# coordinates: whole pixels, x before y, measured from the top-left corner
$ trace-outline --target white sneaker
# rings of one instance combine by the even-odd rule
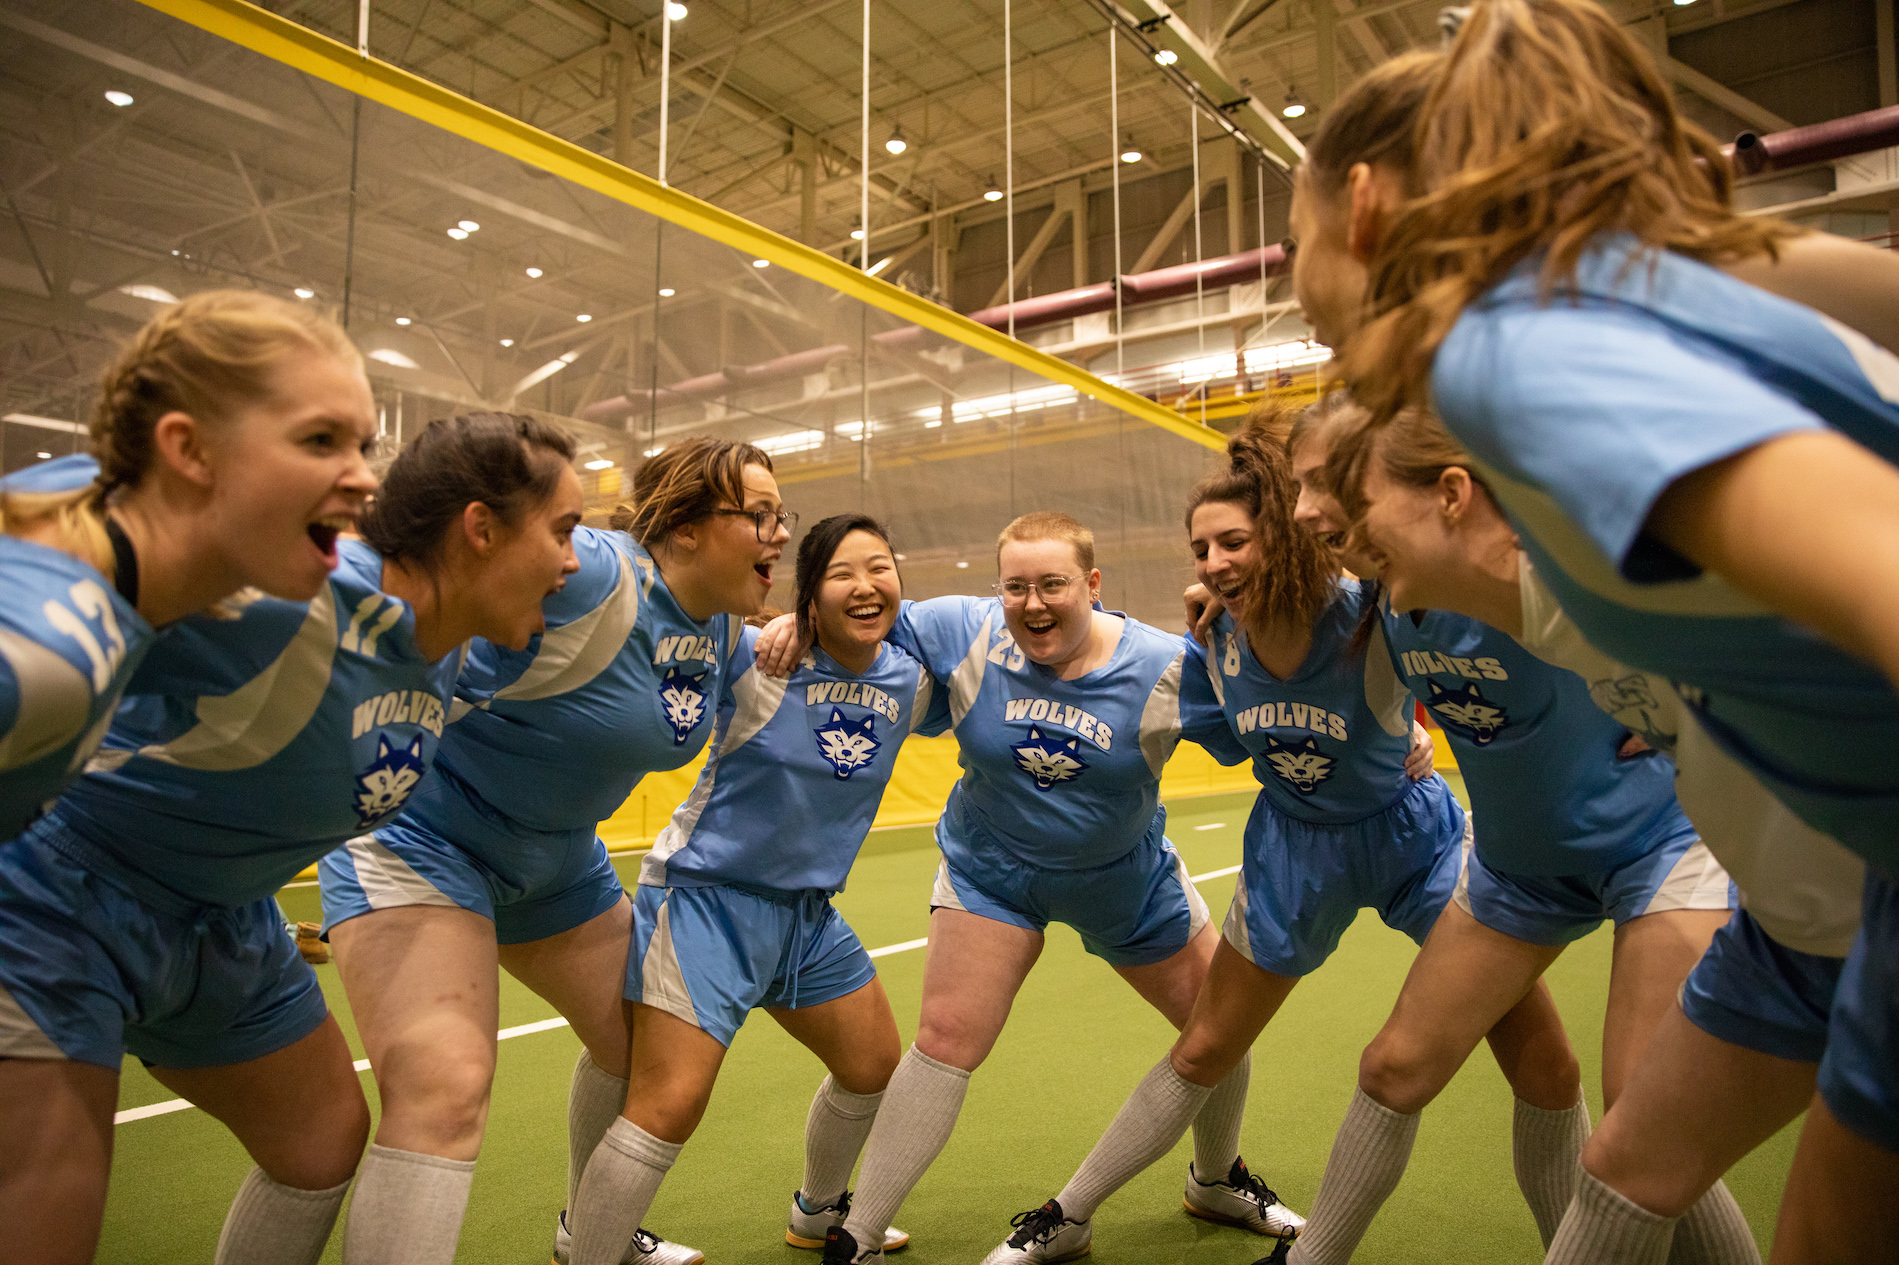
[[[696,1249],[664,1240],[641,1228],[637,1230],[620,1265],[703,1265],[705,1255]],[[564,1210],[558,1216],[553,1252],[553,1265],[569,1265],[571,1259],[572,1239],[565,1220],[566,1214]]]
[[[829,1229],[835,1226],[842,1226],[847,1219],[850,1205],[851,1192],[847,1190],[834,1203],[806,1212],[801,1192],[794,1192],[788,1219],[786,1242],[794,1247],[811,1250],[823,1250]],[[910,1236],[905,1232],[890,1226],[885,1232],[882,1250],[887,1253],[901,1250],[909,1244]]]
[[[1040,1207],[1017,1215],[1010,1221],[1015,1230],[1004,1242],[983,1258],[982,1265],[1046,1265],[1078,1259],[1091,1251],[1092,1219],[1077,1222],[1065,1219],[1058,1201],[1052,1199]]]
[[[1307,1221],[1281,1203],[1276,1193],[1262,1181],[1248,1171],[1243,1160],[1236,1158],[1225,1179],[1203,1183],[1195,1173],[1191,1164],[1183,1198],[1184,1209],[1191,1215],[1209,1221],[1240,1227],[1258,1234],[1284,1239],[1296,1238]]]

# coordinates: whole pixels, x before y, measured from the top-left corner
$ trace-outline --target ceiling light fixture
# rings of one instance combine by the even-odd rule
[[[314,297],[315,290],[305,287],[296,287],[293,292],[298,299],[307,300]]]
[[[670,0],[665,7],[666,17],[672,21],[680,21],[688,16],[688,8],[686,4],[677,2],[677,0]]]
[[[1175,64],[1178,60],[1177,54],[1172,50],[1163,48],[1154,53],[1154,61],[1161,66],[1169,66]]]
[[[602,457],[583,463],[586,469],[595,471],[607,469],[613,467],[615,464],[613,460]]]
[[[756,269],[764,269],[770,267],[770,261],[760,258],[752,260],[752,266]]]
[[[1130,164],[1140,162],[1145,155],[1135,143],[1130,135],[1124,136],[1120,158],[1122,162]]]
[[[893,155],[899,155],[905,152],[908,147],[908,143],[899,126],[893,130],[892,134],[885,143],[886,151]]]
[[[467,219],[459,220],[457,226],[467,232],[472,233],[478,231],[480,227],[479,223]]]
[[[1281,112],[1285,118],[1297,118],[1303,116],[1306,112],[1306,107],[1299,97],[1295,88],[1289,86],[1288,92]]]
[[[513,346],[515,341],[511,338],[504,338],[499,340],[500,345],[505,348],[509,348]]]
[[[658,295],[663,298],[668,297],[673,297],[676,292],[673,288],[667,287],[658,290]]]
[[[590,314],[578,314],[575,318],[577,322],[582,323],[590,322],[593,318]]]
[[[367,353],[367,358],[385,364],[406,369],[415,369],[420,366],[414,359],[397,350],[385,348],[378,348]]]
[[[851,240],[856,241],[861,241],[864,237],[864,230],[860,227],[856,227],[851,230],[850,235]]]
[[[37,458],[43,460],[50,459],[52,455],[50,452],[37,452]]]
[[[992,202],[1001,200],[1004,196],[1003,191],[997,186],[994,176],[990,175],[982,196],[985,201]]]
[[[895,255],[888,255],[871,266],[868,270],[868,275],[875,276],[882,272],[893,262],[896,257]]]
[[[543,270],[537,267],[527,267],[525,270],[526,275],[532,279],[537,279],[544,275]]]
[[[121,90],[114,89],[104,92],[104,98],[115,107],[123,108],[132,105],[135,99],[132,95]]]
[[[395,323],[399,326],[407,326],[412,323],[411,318],[405,316],[395,318]]]
[[[451,227],[446,230],[447,235],[456,240],[465,240],[469,235],[468,231],[457,227]]]

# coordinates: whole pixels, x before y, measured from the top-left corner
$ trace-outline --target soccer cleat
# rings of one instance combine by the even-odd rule
[[[1255,1261],[1252,1265],[1288,1265],[1292,1239],[1280,1239],[1269,1254]]]
[[[305,961],[315,965],[326,964],[331,960],[329,945],[321,938],[321,924],[312,922],[299,922],[295,924],[294,935],[296,946],[300,954]]]
[[[867,1248],[860,1250],[853,1236],[841,1225],[834,1225],[826,1232],[822,1265],[884,1265],[885,1257],[883,1251]]]
[[[788,1244],[801,1249],[820,1250],[825,1247],[826,1237],[831,1227],[843,1225],[848,1217],[851,1194],[847,1189],[835,1202],[807,1211],[801,1192],[794,1192],[785,1238]],[[885,1230],[883,1252],[895,1252],[907,1246],[910,1235],[891,1226]]]
[[[695,1249],[661,1239],[642,1228],[637,1230],[620,1265],[704,1265],[704,1254]],[[552,1260],[554,1265],[570,1265],[572,1241],[563,1210],[558,1217]]]
[[[1286,1239],[1295,1238],[1306,1224],[1305,1219],[1287,1208],[1272,1189],[1248,1171],[1243,1160],[1237,1157],[1225,1178],[1211,1183],[1201,1182],[1191,1164],[1183,1198],[1184,1208],[1190,1215],[1213,1222],[1241,1227],[1256,1233]]]
[[[1077,1222],[1065,1219],[1059,1201],[1052,1199],[1042,1206],[1019,1214],[1010,1220],[1015,1231],[1003,1243],[983,1258],[982,1265],[1049,1265],[1078,1259],[1091,1251],[1092,1219]]]

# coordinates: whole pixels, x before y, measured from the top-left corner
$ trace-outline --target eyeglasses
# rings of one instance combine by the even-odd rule
[[[1011,579],[993,585],[995,593],[1007,604],[1016,605],[1025,603],[1031,590],[1039,593],[1044,602],[1057,602],[1068,596],[1072,587],[1083,584],[1084,576],[1048,575],[1034,581]]]
[[[753,520],[757,540],[762,543],[769,543],[775,538],[777,527],[782,527],[788,532],[795,535],[800,517],[796,512],[761,510],[756,511],[721,508],[711,511],[713,515],[745,517]]]

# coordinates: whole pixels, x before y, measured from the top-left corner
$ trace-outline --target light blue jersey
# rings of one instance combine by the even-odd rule
[[[79,773],[99,745],[123,691],[152,641],[153,631],[99,571],[61,551],[0,534],[0,842],[14,837],[45,809]],[[9,493],[52,493],[80,489],[95,480],[99,467],[89,456],[56,458],[0,479],[0,498]]]
[[[1632,238],[1608,237],[1596,242],[1579,262],[1577,295],[1541,303],[1533,258],[1463,312],[1435,358],[1432,387],[1445,424],[1474,454],[1553,593],[1590,642],[1615,658],[1672,680],[1708,735],[1806,821],[1892,873],[1899,873],[1899,697],[1877,669],[1696,568],[1643,531],[1657,498],[1680,477],[1776,436],[1831,426],[1891,461],[1899,454],[1899,360],[1824,317],[1668,251],[1634,256]]]
[[[1617,753],[1630,732],[1595,704],[1588,685],[1577,674],[1545,663],[1508,635],[1467,616],[1439,611],[1393,613],[1384,602],[1384,631],[1394,663],[1411,692],[1436,718],[1455,752],[1473,805],[1475,849],[1486,865],[1508,874],[1532,876],[1577,875],[1618,866],[1693,830],[1675,797],[1673,763],[1658,753],[1623,759]]]
[[[1127,617],[1109,663],[1075,680],[1062,680],[1051,670],[1026,659],[1008,631],[999,599],[950,596],[906,605],[892,638],[918,658],[947,689],[951,722],[961,747],[962,777],[953,789],[936,833],[947,857],[994,847],[1043,870],[1080,870],[1106,865],[1128,855],[1165,819],[1157,801],[1160,775],[1180,736],[1179,699],[1183,641]]]
[[[1226,765],[1251,760],[1267,801],[1283,815],[1313,824],[1344,824],[1377,815],[1405,796],[1412,784],[1403,767],[1411,745],[1412,697],[1393,669],[1381,626],[1372,625],[1368,646],[1356,654],[1350,647],[1370,597],[1356,580],[1340,578],[1332,600],[1315,625],[1308,655],[1292,676],[1281,682],[1262,667],[1233,616],[1223,613],[1213,629],[1210,652],[1188,639],[1182,699],[1183,736],[1204,746]]]
[[[903,741],[911,732],[938,733],[948,725],[948,703],[916,659],[894,644],[882,644],[875,662],[861,675],[848,672],[816,645],[786,679],[762,674],[755,664],[756,629],[746,629],[730,665],[710,757],[696,785],[642,863],[640,883],[660,888],[731,884],[783,891],[839,892],[874,819]]]
[[[315,599],[304,604],[257,596],[230,618],[196,614],[165,628],[141,667],[97,757],[33,833],[152,903],[235,907],[264,898],[344,840],[390,820],[427,773],[444,721],[458,656],[427,662],[414,643],[414,614],[407,604],[380,592],[382,558],[360,541],[340,542],[339,564]]]

